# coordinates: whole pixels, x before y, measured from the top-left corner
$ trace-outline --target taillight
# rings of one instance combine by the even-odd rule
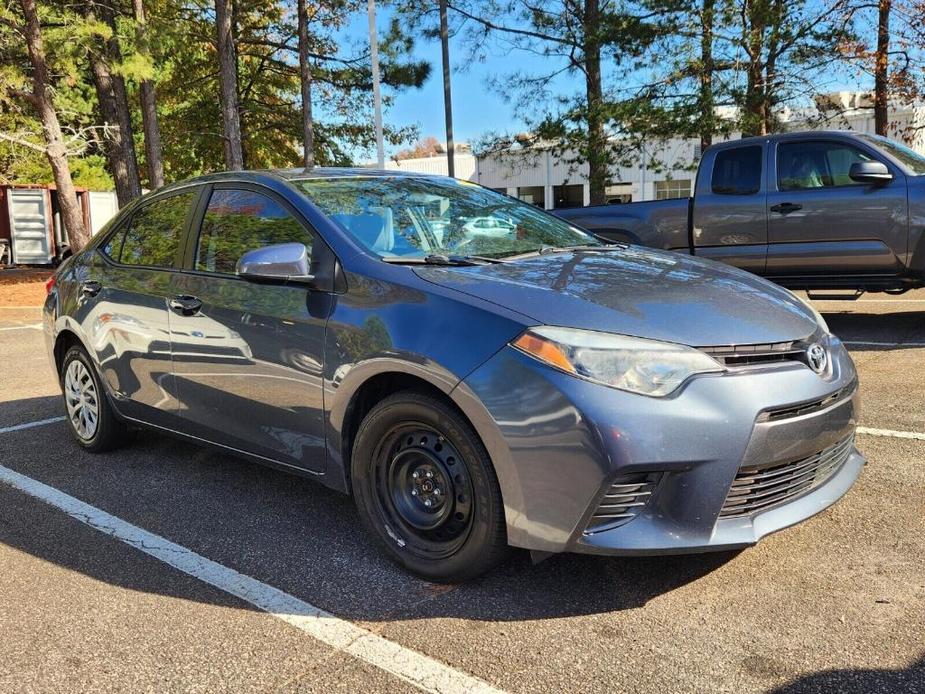
[[[51,293],[51,292],[56,286],[56,275],[52,275],[45,283],[46,295]]]

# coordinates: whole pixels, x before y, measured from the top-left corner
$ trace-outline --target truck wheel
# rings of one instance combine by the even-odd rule
[[[471,427],[451,406],[430,396],[409,391],[392,395],[376,405],[361,423],[353,450],[351,468],[355,501],[364,523],[390,557],[405,568],[428,580],[442,582],[463,582],[484,573],[501,561],[508,552],[501,494],[490,459],[483,445]]]
[[[129,432],[125,424],[117,418],[104,391],[95,367],[83,348],[79,346],[73,346],[66,352],[62,362],[60,376],[69,427],[77,443],[89,452],[98,453],[114,449],[127,440]]]

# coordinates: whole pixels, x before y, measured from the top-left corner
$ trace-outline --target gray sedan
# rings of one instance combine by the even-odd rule
[[[317,169],[213,175],[164,188],[125,208],[88,247],[67,261],[49,283],[44,313],[47,342],[74,438],[87,451],[106,451],[124,443],[136,427],[151,428],[313,478],[353,497],[363,521],[389,557],[429,580],[465,581],[495,566],[512,546],[531,550],[535,558],[566,551],[616,555],[695,552],[744,547],[827,508],[849,489],[865,462],[853,444],[859,401],[852,359],[818,313],[788,292],[746,272],[700,259],[623,245],[607,245],[539,209],[478,186],[446,178],[365,170]],[[502,219],[509,235],[473,234],[469,220]]]

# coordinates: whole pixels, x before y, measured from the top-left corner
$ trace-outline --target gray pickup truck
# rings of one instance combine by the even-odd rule
[[[692,198],[556,210],[559,216],[606,239],[680,251],[728,263],[753,272],[792,289],[879,291],[899,293],[925,284],[925,157],[897,142],[879,136],[841,131],[814,131],[749,138],[714,145],[703,153]]]

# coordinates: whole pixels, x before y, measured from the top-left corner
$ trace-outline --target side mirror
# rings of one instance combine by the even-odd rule
[[[849,178],[857,183],[884,184],[892,180],[893,176],[889,171],[886,165],[878,161],[869,161],[865,162],[856,162],[852,164],[849,170]]]
[[[286,243],[264,247],[247,252],[237,261],[236,272],[238,276],[252,281],[281,282],[295,282],[307,284],[313,282],[314,276],[310,274],[310,263],[306,246],[301,243]]]

